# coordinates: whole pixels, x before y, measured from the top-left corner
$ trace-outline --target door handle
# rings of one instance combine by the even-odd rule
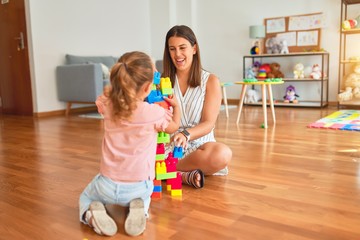
[[[19,41],[18,44],[17,50],[19,51],[24,49],[25,48],[24,41],[24,37],[23,32],[20,32],[20,36],[19,37],[15,37],[14,39]]]

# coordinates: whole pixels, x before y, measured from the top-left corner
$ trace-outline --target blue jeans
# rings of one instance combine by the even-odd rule
[[[126,207],[129,206],[130,201],[134,199],[139,198],[143,199],[144,203],[144,208],[146,216],[148,216],[148,212],[151,200],[151,195],[153,191],[153,181],[149,180],[137,182],[115,182],[108,178],[99,174],[94,177],[94,178],[88,185],[84,190],[80,196],[79,202],[80,218],[81,222],[85,223],[83,217],[84,213],[89,209],[91,202],[95,201],[99,201],[105,204],[115,204]]]

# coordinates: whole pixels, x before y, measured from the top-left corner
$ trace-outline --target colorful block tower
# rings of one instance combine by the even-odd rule
[[[165,160],[165,144],[170,142],[170,135],[164,132],[159,132],[158,134],[157,143],[155,173],[154,188],[152,198],[162,198],[162,180],[166,180],[167,190],[170,192],[171,196],[182,196],[182,183],[181,174],[176,171],[176,166],[178,159],[182,157],[183,153],[182,147],[174,147],[173,153],[169,153],[168,157]],[[173,93],[170,78],[161,78],[160,73],[156,72],[154,74],[153,85],[152,90],[146,99],[147,102],[157,104],[161,106],[166,109],[170,108],[169,104],[163,99],[164,96],[168,96]]]

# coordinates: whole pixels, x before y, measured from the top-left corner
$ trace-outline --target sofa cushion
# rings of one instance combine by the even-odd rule
[[[83,64],[91,62],[94,63],[102,63],[108,67],[109,68],[110,68],[115,64],[116,60],[114,57],[110,56],[78,56],[74,55],[66,54],[66,64]]]
[[[103,79],[108,79],[110,76],[110,70],[105,64],[101,63],[101,66],[103,74]]]

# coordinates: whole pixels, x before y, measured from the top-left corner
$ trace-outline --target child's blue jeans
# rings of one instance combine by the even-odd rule
[[[116,204],[124,207],[129,206],[130,201],[134,199],[139,198],[143,199],[144,203],[144,208],[146,216],[148,216],[148,212],[151,200],[151,195],[153,191],[153,181],[149,180],[137,182],[115,182],[108,178],[99,174],[94,177],[94,178],[88,185],[84,190],[80,196],[79,202],[80,218],[81,222],[85,223],[83,217],[84,213],[89,209],[91,202],[95,201],[99,201],[105,204]]]

